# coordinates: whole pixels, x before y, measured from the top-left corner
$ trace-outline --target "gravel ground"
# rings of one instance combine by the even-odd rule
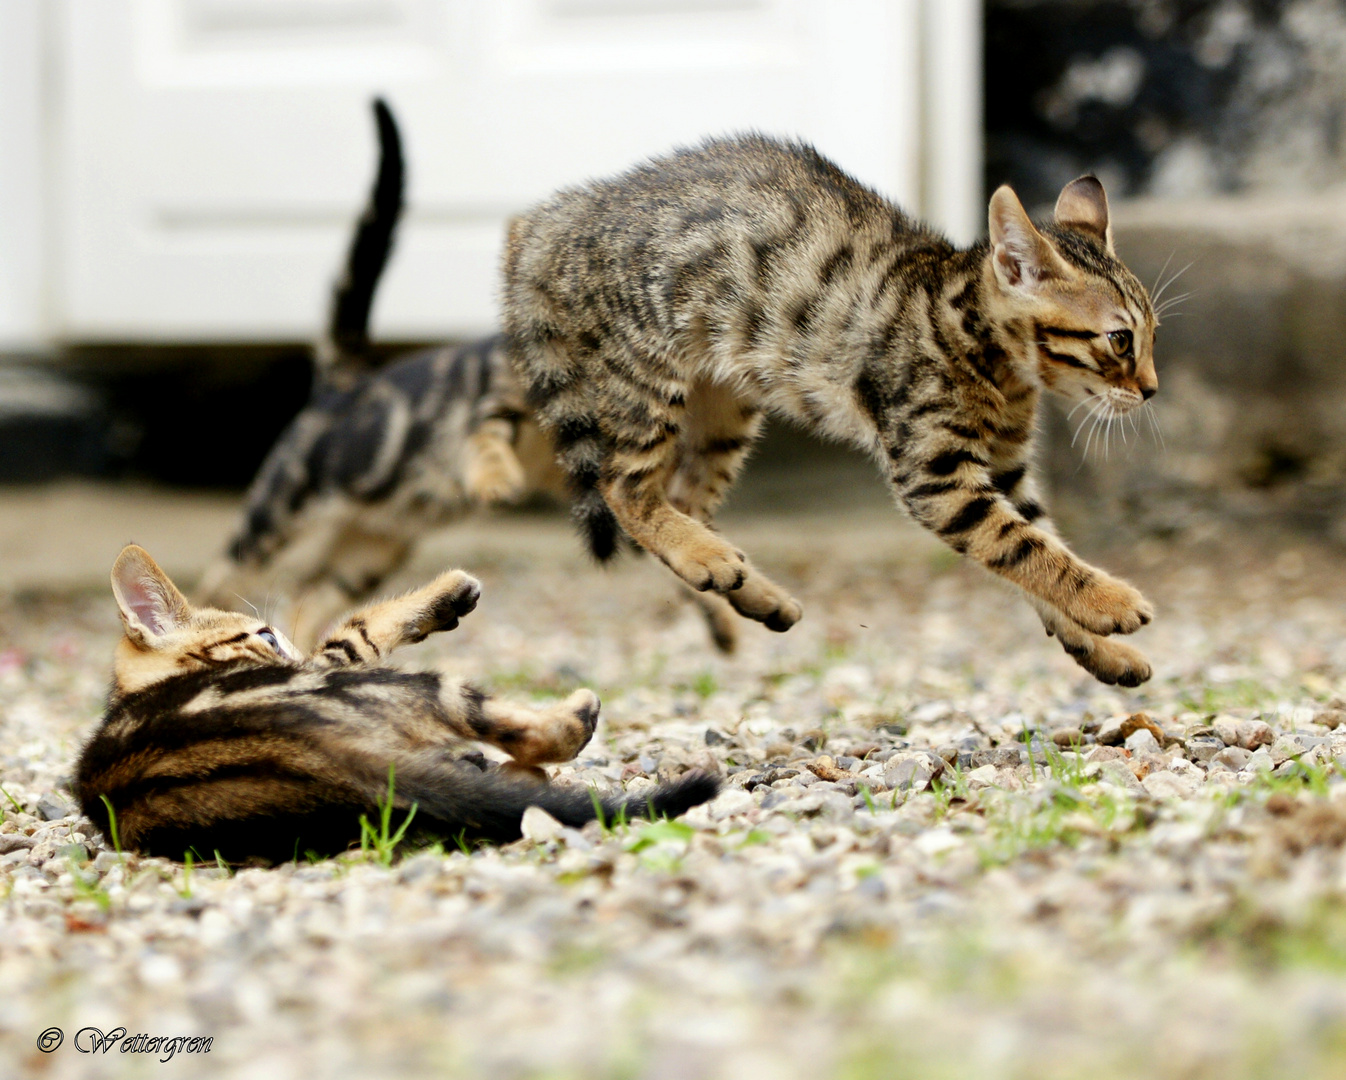
[[[1302,543],[1219,540],[1108,553],[1100,561],[1129,575],[1157,601],[1159,620],[1137,637],[1158,672],[1151,685],[1129,692],[1095,684],[1043,636],[1026,604],[886,511],[844,517],[745,517],[726,530],[805,602],[805,621],[783,636],[750,627],[736,659],[711,654],[697,615],[649,560],[628,559],[609,573],[587,567],[561,520],[512,516],[437,540],[399,585],[456,562],[484,580],[483,602],[459,630],[406,651],[404,666],[442,666],[515,698],[558,696],[586,684],[605,700],[598,736],[554,781],[638,788],[696,765],[724,773],[725,793],[677,823],[572,831],[530,816],[527,839],[499,850],[402,852],[386,866],[375,851],[323,862],[233,871],[118,855],[94,838],[60,793],[79,742],[98,714],[117,621],[105,587],[9,593],[0,609],[0,1073],[68,1077],[180,1073],[245,1077],[451,1076],[699,1079],[705,1077],[1339,1077],[1346,1074],[1346,790],[1331,762],[1346,757],[1346,562]],[[85,1055],[74,1033],[84,1028],[213,1040],[149,1054],[145,1040]],[[63,1045],[39,1052],[40,1032],[63,1028]]]

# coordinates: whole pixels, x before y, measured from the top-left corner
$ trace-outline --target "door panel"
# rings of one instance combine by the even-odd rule
[[[376,92],[387,95],[401,123],[408,161],[408,213],[375,314],[375,332],[385,338],[420,338],[477,333],[495,323],[496,264],[504,220],[558,186],[607,173],[707,134],[753,129],[806,138],[861,178],[916,209],[922,185],[919,0],[102,0],[63,6],[57,34],[63,53],[59,166],[62,202],[57,324],[66,339],[261,340],[307,338],[321,325],[329,287],[372,176],[376,151],[367,101]]]

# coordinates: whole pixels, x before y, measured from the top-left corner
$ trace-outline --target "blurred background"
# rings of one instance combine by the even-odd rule
[[[1109,187],[1120,254],[1146,282],[1185,269],[1168,294],[1190,293],[1159,333],[1161,441],[1146,430],[1084,456],[1059,412],[1048,417],[1044,462],[1059,515],[1073,535],[1115,539],[1210,535],[1231,527],[1290,529],[1346,545],[1346,3],[1317,0],[0,0],[0,578],[24,562],[73,560],[82,542],[106,564],[92,524],[54,547],[43,523],[109,521],[119,544],[153,511],[175,520],[182,551],[218,548],[241,489],[308,391],[309,351],[377,161],[369,98],[385,94],[400,121],[408,165],[408,211],[374,309],[374,336],[389,347],[468,338],[495,326],[496,260],[504,219],[556,187],[606,173],[706,134],[751,128],[809,139],[848,170],[967,243],[983,232],[986,195],[1008,181],[1036,212],[1047,213],[1062,183],[1091,170]],[[735,498],[735,507],[775,507],[804,496],[854,507],[887,499],[864,461],[775,429]]]

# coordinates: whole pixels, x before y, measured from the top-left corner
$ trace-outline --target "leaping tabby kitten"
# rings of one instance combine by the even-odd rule
[[[616,178],[561,192],[511,223],[503,265],[505,329],[514,367],[582,502],[582,518],[597,556],[611,556],[619,528],[691,586],[723,596],[741,614],[782,632],[801,618],[801,606],[710,528],[711,519],[770,411],[871,452],[907,512],[953,547],[1024,590],[1046,628],[1082,666],[1103,682],[1134,686],[1151,677],[1142,654],[1107,635],[1131,633],[1151,620],[1151,607],[1135,588],[1078,559],[1056,535],[1029,475],[1036,408],[1044,389],[1120,416],[1138,407],[1157,391],[1153,352],[1156,317],[1145,288],[1115,256],[1104,189],[1093,176],[1076,180],[1062,190],[1053,221],[1035,227],[1011,189],[1002,186],[990,200],[990,239],[962,251],[859,183],[808,146],[751,135],[716,140],[651,161]]]
[[[113,565],[112,585],[126,632],[117,647],[106,715],[78,759],[74,788],[85,815],[109,837],[112,827],[103,796],[111,803],[123,847],[179,859],[189,850],[237,861],[255,857],[281,862],[310,851],[335,854],[360,838],[360,815],[374,816],[388,788],[391,764],[397,809],[417,808],[412,825],[421,835],[501,841],[518,838],[522,814],[529,805],[541,806],[563,823],[580,826],[598,814],[588,788],[548,786],[531,775],[542,763],[569,761],[591,739],[599,711],[598,697],[581,689],[556,706],[536,710],[501,703],[467,683],[431,672],[406,673],[381,664],[396,647],[454,627],[478,603],[479,583],[462,571],[451,571],[411,593],[364,608],[345,619],[310,657],[304,659],[282,633],[255,617],[191,606],[145,550],[130,544]],[[678,814],[715,796],[718,781],[705,773],[690,773],[642,798],[602,799],[606,815]],[[476,739],[508,752],[519,769],[485,771],[469,758]]]

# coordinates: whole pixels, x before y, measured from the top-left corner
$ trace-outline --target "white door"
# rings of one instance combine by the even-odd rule
[[[494,325],[497,257],[504,219],[556,187],[607,173],[704,135],[748,129],[804,137],[862,179],[914,209],[948,213],[949,191],[976,190],[977,120],[941,120],[938,153],[923,145],[921,54],[975,49],[975,17],[947,26],[949,10],[977,11],[970,1],[923,0],[66,0],[52,31],[60,58],[53,298],[54,333],[63,340],[264,340],[309,338],[322,321],[328,289],[371,178],[376,153],[368,99],[384,93],[400,121],[408,162],[408,214],[376,310],[375,333],[382,338],[428,338],[476,333]]]

